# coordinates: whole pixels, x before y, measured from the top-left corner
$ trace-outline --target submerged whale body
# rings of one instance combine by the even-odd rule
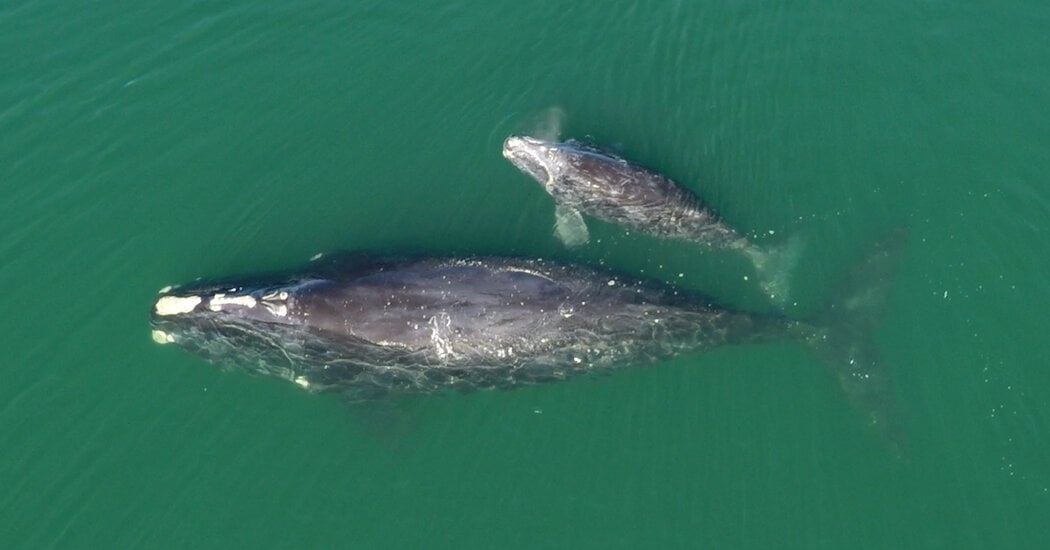
[[[289,380],[310,391],[337,391],[355,400],[391,394],[506,388],[560,380],[595,371],[609,370],[732,344],[787,338],[801,340],[834,370],[874,423],[895,424],[883,372],[869,340],[866,321],[870,308],[852,303],[849,310],[838,306],[860,294],[869,298],[885,285],[864,283],[855,293],[831,305],[842,314],[811,322],[732,310],[703,295],[653,281],[634,278],[606,270],[548,261],[497,257],[386,259],[363,255],[313,263],[291,273],[164,289],[150,312],[154,341],[174,344],[219,364]]]
[[[539,182],[554,199],[556,206],[556,234],[566,245],[573,246],[587,242],[588,236],[583,214],[655,237],[683,240],[714,249],[736,251],[746,256],[754,266],[764,289],[774,301],[783,304],[788,300],[786,276],[795,261],[797,241],[783,248],[764,248],[753,243],[729,225],[712,209],[691,192],[663,175],[623,159],[595,145],[574,140],[559,142],[512,135],[503,142],[503,156],[521,171]]]

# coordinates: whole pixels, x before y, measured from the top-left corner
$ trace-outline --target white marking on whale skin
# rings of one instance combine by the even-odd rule
[[[263,304],[272,315],[280,317],[286,317],[290,308],[283,302],[287,300],[290,294],[287,291],[274,291],[261,298]]]
[[[303,376],[298,376],[293,380],[295,383],[303,388],[308,389],[310,385],[309,381]]]
[[[544,187],[548,194],[553,195],[555,187],[555,179],[552,171],[549,166],[545,166],[548,176],[544,184]]]
[[[166,344],[175,342],[174,336],[163,331],[154,329],[156,330],[152,330],[151,335],[153,341],[159,344]]]
[[[224,305],[234,305],[251,308],[255,307],[257,301],[251,296],[237,296],[227,298],[225,294],[221,293],[214,295],[209,302],[208,308],[213,311],[221,311]]]
[[[430,317],[428,323],[431,328],[431,341],[435,348],[436,353],[441,360],[446,360],[453,354],[453,350],[451,341],[447,334],[442,334],[444,328],[449,328],[451,324],[451,317],[446,313],[442,312],[437,316]]]
[[[282,303],[278,304],[271,303],[264,300],[263,304],[270,313],[275,316],[279,317],[283,317],[287,316],[288,312],[288,306]]]
[[[191,312],[203,299],[199,296],[188,296],[184,297],[174,296],[163,296],[156,301],[155,308],[156,314],[162,316],[173,315]]]
[[[522,268],[508,267],[503,269],[506,272],[521,273],[526,274],[544,279],[549,281],[554,282],[550,277],[538,271]]]
[[[167,285],[158,291],[159,294],[165,294],[171,291],[173,287],[172,285]]]

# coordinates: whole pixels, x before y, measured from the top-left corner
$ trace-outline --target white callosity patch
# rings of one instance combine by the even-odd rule
[[[310,385],[308,380],[303,376],[299,376],[294,379],[295,383],[300,386],[304,388],[309,388]]]
[[[165,316],[186,313],[193,311],[196,306],[201,303],[202,299],[200,296],[188,296],[184,297],[174,296],[163,296],[157,300],[155,307],[155,311],[157,315]]]
[[[261,300],[264,307],[274,316],[283,317],[287,316],[288,312],[288,306],[284,303],[290,295],[285,291],[276,292],[276,291],[263,296]]]
[[[218,311],[222,310],[223,306],[230,305],[235,305],[250,308],[256,307],[256,300],[251,296],[241,296],[227,297],[223,292],[215,295],[210,299],[208,307],[213,311]]]
[[[173,343],[175,340],[172,335],[160,330],[152,330],[151,336],[154,341],[159,344],[164,344]]]
[[[271,314],[277,317],[283,317],[287,316],[288,312],[288,308],[285,304],[281,303],[277,303],[263,302],[263,304]]]

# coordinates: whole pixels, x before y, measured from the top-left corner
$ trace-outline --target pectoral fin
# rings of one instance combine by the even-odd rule
[[[586,244],[589,240],[589,233],[585,222],[580,212],[574,208],[558,204],[555,209],[555,235],[568,247],[574,247]]]

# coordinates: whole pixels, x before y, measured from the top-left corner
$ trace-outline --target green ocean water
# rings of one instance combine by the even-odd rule
[[[1045,548],[1050,542],[1050,315],[1050,117],[1050,3],[1022,2],[588,2],[249,2],[119,3],[7,2],[0,6],[0,443],[0,548],[452,547]],[[734,226],[769,244],[797,234],[806,242],[793,282],[796,317],[819,311],[835,281],[881,236],[903,226],[910,235],[877,340],[908,424],[907,452],[898,457],[867,427],[824,368],[795,343],[742,346],[607,375],[512,391],[428,397],[391,404],[393,415],[354,411],[334,396],[310,395],[290,383],[227,372],[150,339],[148,312],[159,287],[194,279],[291,267],[322,251],[360,249],[561,258],[643,275],[708,292],[743,309],[765,307],[746,264],[733,257],[593,223],[591,244],[567,252],[553,236],[551,199],[499,155],[505,136],[544,128],[554,112],[564,113],[563,136],[589,139],[674,178],[709,202]]]

